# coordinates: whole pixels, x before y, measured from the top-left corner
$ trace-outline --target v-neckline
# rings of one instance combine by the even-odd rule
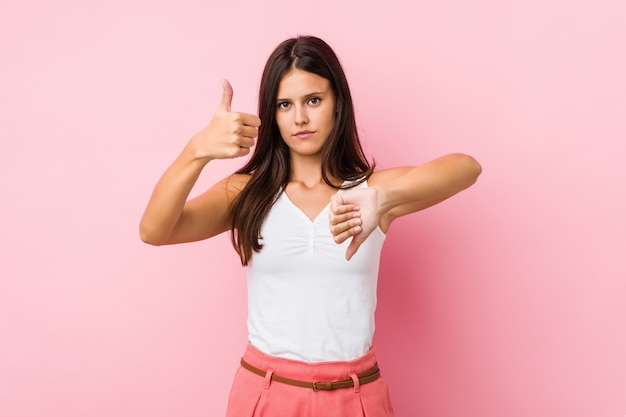
[[[328,210],[330,206],[330,201],[326,204],[316,216],[312,219],[297,205],[293,202],[286,192],[285,193],[284,189],[282,193],[290,205],[294,208],[296,212],[308,222],[312,224],[315,224],[322,214]]]
[[[305,219],[311,224],[315,224],[322,215],[327,212],[330,207],[330,199],[334,195],[339,193],[343,189],[338,189],[335,193],[330,196],[329,201],[319,212],[314,218],[310,218],[300,207],[293,202],[286,192],[285,188],[283,188],[282,193],[288,202],[296,211],[301,216]],[[342,183],[342,187],[349,182],[345,181]]]

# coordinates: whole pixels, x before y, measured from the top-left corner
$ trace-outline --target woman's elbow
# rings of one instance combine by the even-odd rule
[[[467,154],[459,153],[454,155],[458,160],[458,164],[462,167],[462,171],[464,176],[469,183],[468,186],[475,183],[482,172],[482,167],[478,161],[474,158]]]
[[[476,181],[481,174],[482,172],[482,167],[480,163],[474,158],[468,155],[466,155],[468,159],[468,163],[471,167],[470,168],[473,178],[473,182],[477,182]]]
[[[139,230],[140,239],[145,243],[155,246],[160,246],[165,244],[165,239],[149,227],[142,222],[140,225]]]

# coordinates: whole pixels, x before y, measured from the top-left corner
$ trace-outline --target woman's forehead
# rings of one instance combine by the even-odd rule
[[[330,90],[330,84],[327,79],[316,74],[296,68],[290,71],[284,75],[279,84],[277,98],[297,98],[306,96],[315,93],[328,93]]]

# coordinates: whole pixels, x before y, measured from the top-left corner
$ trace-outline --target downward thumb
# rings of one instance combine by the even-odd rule
[[[348,247],[346,251],[345,258],[349,261],[358,250],[362,242],[358,238],[357,236],[354,236]]]
[[[228,80],[224,79],[222,81],[223,93],[221,101],[219,105],[218,109],[223,111],[230,112],[233,94],[233,90],[231,85]]]

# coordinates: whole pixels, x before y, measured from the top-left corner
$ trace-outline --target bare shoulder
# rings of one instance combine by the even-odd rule
[[[222,217],[226,218],[230,210],[231,204],[235,201],[250,179],[252,175],[244,174],[233,174],[224,178],[216,183],[197,197],[187,202],[185,206],[185,211],[192,213],[197,213],[199,218],[209,215],[215,216],[217,214]]]
[[[233,174],[221,180],[219,183],[215,184],[222,188],[226,193],[228,197],[233,199],[237,197],[241,191],[245,188],[251,178],[251,174]]]

